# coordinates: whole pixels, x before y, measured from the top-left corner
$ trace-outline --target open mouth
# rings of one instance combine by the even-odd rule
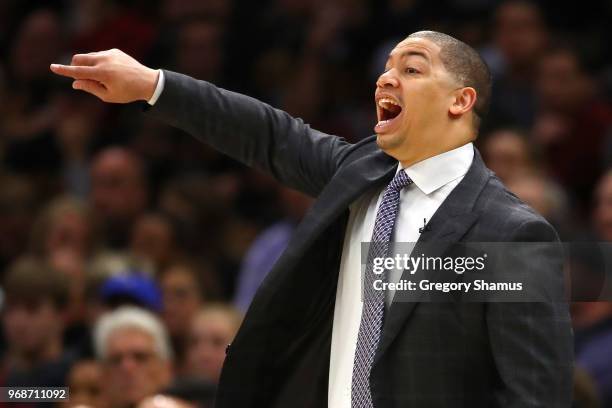
[[[400,104],[391,98],[384,97],[377,100],[377,105],[379,122],[377,124],[374,131],[380,132],[384,131],[391,123],[395,119],[402,113],[402,108]]]

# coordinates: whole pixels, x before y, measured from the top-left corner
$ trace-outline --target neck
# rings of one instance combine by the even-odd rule
[[[466,128],[463,126],[456,126],[457,129],[448,129],[440,131],[436,131],[434,135],[432,132],[427,132],[431,135],[424,134],[424,137],[418,139],[422,144],[409,146],[406,152],[402,154],[399,160],[403,168],[409,167],[419,162],[457,148],[466,144],[474,140],[475,136],[472,128]],[[441,138],[440,135],[446,135]]]

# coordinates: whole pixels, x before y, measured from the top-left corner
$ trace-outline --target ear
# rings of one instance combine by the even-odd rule
[[[455,91],[454,95],[454,99],[452,104],[449,109],[449,113],[454,116],[460,116],[464,114],[473,109],[473,107],[476,102],[477,98],[477,94],[474,88],[470,87],[464,87]]]

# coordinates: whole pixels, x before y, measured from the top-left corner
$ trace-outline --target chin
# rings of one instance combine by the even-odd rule
[[[387,154],[392,155],[392,151],[393,151],[400,147],[403,143],[403,139],[401,135],[394,133],[386,133],[382,134],[377,134],[376,142],[379,148],[387,153]]]

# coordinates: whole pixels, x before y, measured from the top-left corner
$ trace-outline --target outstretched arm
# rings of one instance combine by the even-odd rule
[[[248,165],[268,171],[280,181],[289,186],[311,195],[316,196],[331,178],[351,146],[342,139],[313,130],[301,120],[252,98],[218,88],[212,84],[169,71],[164,71],[165,85],[162,94],[148,113],[184,130],[226,154]],[[117,49],[95,53],[74,55],[71,65],[52,65],[51,69],[54,73],[74,78],[73,87],[88,92],[107,102],[124,103],[149,100],[154,93],[160,72],[147,67]]]

